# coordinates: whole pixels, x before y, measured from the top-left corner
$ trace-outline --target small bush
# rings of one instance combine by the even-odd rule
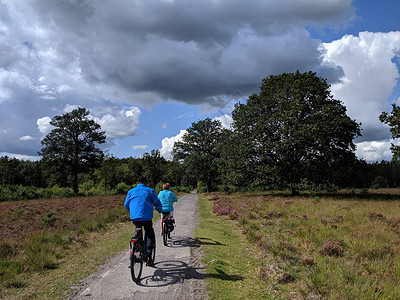
[[[200,193],[206,193],[207,191],[207,187],[201,183],[199,183],[197,187],[197,192]]]
[[[53,226],[55,221],[56,221],[56,218],[54,216],[54,212],[50,211],[50,212],[45,213],[44,217],[41,218],[42,221],[45,225],[49,226]]]
[[[121,194],[125,194],[132,188],[124,182],[120,182],[122,183],[119,183],[115,189],[113,190],[113,194],[119,195]]]
[[[24,246],[25,257],[23,263],[27,267],[31,270],[35,270],[37,271],[45,269],[52,269],[56,268],[56,264],[53,259],[53,255],[55,251],[55,247],[52,242],[49,234],[45,232],[39,232],[29,238]]]
[[[12,217],[13,216],[17,217],[22,215],[24,214],[24,210],[20,207],[22,206],[18,206],[12,213]]]

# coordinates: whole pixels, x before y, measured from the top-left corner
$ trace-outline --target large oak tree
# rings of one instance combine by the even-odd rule
[[[330,86],[325,79],[318,77],[312,72],[302,73],[298,71],[294,73],[285,73],[278,75],[271,75],[263,80],[260,93],[251,95],[246,103],[237,104],[232,114],[236,139],[233,149],[242,156],[241,162],[247,167],[240,166],[242,170],[253,170],[252,177],[244,177],[251,182],[255,181],[261,184],[276,183],[292,187],[292,191],[296,191],[296,185],[305,180],[318,184],[325,183],[339,184],[345,179],[347,171],[356,160],[353,139],[360,135],[360,124],[346,115],[346,107],[338,100],[334,99],[329,90]],[[234,154],[232,159],[237,159]]]

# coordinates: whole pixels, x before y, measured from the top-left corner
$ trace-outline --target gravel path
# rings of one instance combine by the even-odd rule
[[[163,245],[158,221],[153,224],[156,235],[156,257],[154,267],[148,267],[144,265],[141,280],[136,284],[131,279],[129,265],[129,249],[111,259],[97,272],[88,277],[75,286],[77,290],[68,300],[99,299],[105,300],[112,299],[144,299],[148,300],[155,299],[208,299],[205,288],[205,270],[200,262],[201,256],[200,246],[193,237],[193,231],[197,225],[198,209],[196,192],[180,198],[175,207],[174,215],[177,227],[171,234],[171,239],[168,246]]]

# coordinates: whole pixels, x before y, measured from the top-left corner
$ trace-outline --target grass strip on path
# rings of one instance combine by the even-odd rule
[[[258,272],[259,260],[257,250],[255,245],[248,242],[245,236],[240,233],[240,229],[234,222],[226,220],[225,217],[217,216],[212,212],[213,203],[207,199],[204,195],[199,195],[198,199],[200,218],[199,227],[195,232],[195,238],[202,247],[204,252],[203,261],[206,265],[207,274],[206,277],[207,288],[210,299],[273,299],[278,299],[273,290],[262,284],[258,277]]]

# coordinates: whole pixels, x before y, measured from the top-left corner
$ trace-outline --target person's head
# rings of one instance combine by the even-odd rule
[[[138,185],[139,183],[146,184],[146,178],[143,176],[139,176],[137,180]]]
[[[163,189],[165,190],[169,190],[170,188],[170,184],[169,183],[165,183],[164,185],[163,183]]]

